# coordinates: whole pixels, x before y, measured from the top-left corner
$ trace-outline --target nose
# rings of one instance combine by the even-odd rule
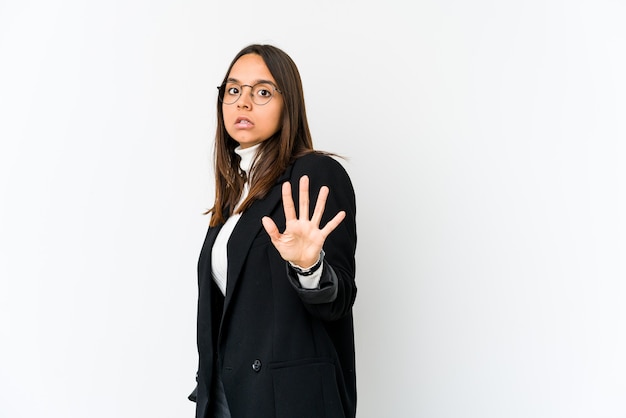
[[[241,87],[242,89],[241,94],[237,102],[238,109],[239,108],[251,108],[252,102],[252,91],[250,86],[245,85]],[[249,92],[245,90],[245,87],[250,87],[250,91]]]

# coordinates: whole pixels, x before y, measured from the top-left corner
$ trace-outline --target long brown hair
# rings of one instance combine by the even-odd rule
[[[261,143],[249,175],[250,189],[248,196],[236,212],[243,212],[256,200],[264,197],[276,182],[279,177],[294,160],[303,155],[313,152],[312,140],[307,120],[301,79],[297,67],[291,58],[282,50],[272,45],[253,44],[246,47],[237,54],[229,66],[223,81],[225,82],[233,66],[240,57],[249,54],[257,54],[263,59],[282,94],[283,104],[281,128],[271,137]],[[234,213],[235,207],[241,196],[246,180],[245,174],[239,168],[240,158],[234,151],[239,144],[226,132],[223,118],[222,103],[217,99],[217,127],[214,147],[215,179],[215,199],[213,207],[205,213],[211,214],[210,226],[215,226],[225,222],[228,217]]]

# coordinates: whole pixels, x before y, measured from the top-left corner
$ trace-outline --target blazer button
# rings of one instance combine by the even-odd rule
[[[252,368],[255,372],[259,372],[261,369],[262,364],[260,360],[258,359],[257,359],[253,362],[252,367]]]

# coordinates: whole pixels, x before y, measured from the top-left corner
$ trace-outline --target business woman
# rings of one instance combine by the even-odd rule
[[[284,51],[271,45],[249,45],[235,56],[218,91],[215,154],[215,201],[208,213],[211,217],[198,265],[198,297],[197,342],[199,361],[196,388],[190,398],[196,401],[196,417],[243,417],[334,418],[354,417],[356,413],[356,379],[352,307],[355,300],[356,203],[352,183],[344,168],[332,155],[314,150],[307,121],[301,79],[296,65]]]

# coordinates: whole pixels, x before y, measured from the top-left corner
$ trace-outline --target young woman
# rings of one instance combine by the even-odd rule
[[[215,151],[216,193],[208,231],[198,262],[199,288],[197,338],[199,361],[196,391],[189,397],[196,402],[196,417],[255,417],[319,418],[355,417],[356,387],[352,307],[356,296],[355,271],[356,226],[354,190],[346,171],[331,155],[314,150],[306,116],[301,80],[297,67],[286,53],[272,45],[251,45],[239,52],[233,60],[219,89]]]

